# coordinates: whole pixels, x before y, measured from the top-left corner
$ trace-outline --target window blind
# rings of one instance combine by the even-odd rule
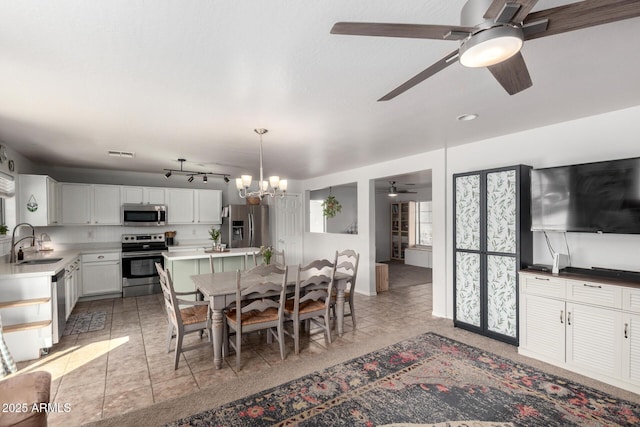
[[[14,177],[1,171],[0,172],[0,198],[9,198],[15,196],[15,184]]]

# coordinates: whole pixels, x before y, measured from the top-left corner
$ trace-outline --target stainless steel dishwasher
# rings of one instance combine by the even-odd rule
[[[52,287],[54,295],[53,310],[54,308],[53,317],[53,344],[58,343],[62,336],[66,323],[66,296],[65,281],[66,269],[63,269],[54,276],[52,276]]]

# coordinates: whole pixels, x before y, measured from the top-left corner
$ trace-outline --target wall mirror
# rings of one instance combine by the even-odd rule
[[[320,233],[358,234],[357,190],[357,183],[355,182],[309,191],[307,193],[308,206],[307,231],[311,232]],[[340,205],[339,211],[335,209],[335,201]],[[334,206],[334,212],[330,212],[332,205]]]

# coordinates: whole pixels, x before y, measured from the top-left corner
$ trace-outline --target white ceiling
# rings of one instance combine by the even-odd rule
[[[149,171],[179,167],[176,158],[186,157],[185,168],[237,175],[241,172],[258,173],[258,138],[252,129],[263,126],[271,131],[265,136],[265,174],[302,179],[436,149],[610,111],[640,104],[640,85],[637,78],[640,61],[637,46],[640,18],[526,42],[523,51],[534,85],[522,93],[509,97],[485,69],[467,69],[457,63],[390,102],[375,102],[380,97],[456,48],[457,42],[330,35],[329,30],[336,21],[361,21],[436,24],[457,24],[464,0],[272,0],[268,1],[158,0],[56,0],[0,0],[0,139],[32,160],[63,166]],[[108,158],[107,150],[135,151],[135,159]],[[535,10],[558,6],[572,1],[541,0]],[[455,117],[472,111],[481,117],[473,122],[458,122]]]

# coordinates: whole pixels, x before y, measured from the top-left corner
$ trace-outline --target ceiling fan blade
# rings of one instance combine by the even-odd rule
[[[594,26],[618,21],[632,18],[640,16],[640,2],[636,0],[585,0],[583,1],[544,10],[532,13],[527,16],[524,22],[526,23],[542,19],[549,19],[548,26],[546,31],[525,35],[526,40],[548,36]]]
[[[522,22],[539,0],[494,0],[487,10],[484,16],[485,19],[492,19],[500,23],[510,23],[508,22],[518,23]]]
[[[473,27],[437,25],[401,24],[373,23],[351,22],[336,22],[329,33],[333,34],[352,35],[409,38],[447,40],[461,40],[465,38],[475,30]]]
[[[520,52],[505,61],[495,65],[487,67],[494,77],[511,96],[526,89],[532,86],[532,82],[522,54]]]
[[[387,101],[392,99],[418,84],[457,61],[460,52],[457,49],[432,65],[401,85],[379,99],[377,101]]]

